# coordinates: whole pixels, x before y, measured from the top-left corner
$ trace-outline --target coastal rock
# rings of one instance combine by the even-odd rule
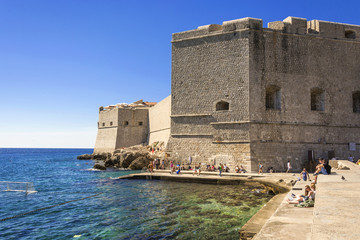
[[[129,153],[129,152],[124,154],[123,159],[121,163],[121,166],[125,168],[128,168],[133,161],[137,158],[141,156],[141,153],[137,152]]]
[[[141,156],[137,158],[129,165],[129,168],[132,170],[140,170],[147,166],[150,162],[150,160],[144,156]]]
[[[92,158],[92,155],[90,154],[84,154],[76,157],[78,158],[76,159],[81,160],[88,160]]]
[[[96,164],[92,167],[95,169],[102,170],[106,170],[106,167],[102,165],[98,164]]]
[[[107,160],[106,160],[104,164],[106,168],[107,167],[113,167],[115,164],[113,160],[109,159]]]
[[[92,159],[99,160],[106,160],[108,156],[108,154],[106,153],[102,153],[100,154],[94,154],[92,157]]]

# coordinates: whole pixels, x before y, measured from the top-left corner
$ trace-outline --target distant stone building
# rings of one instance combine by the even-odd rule
[[[146,144],[150,142],[162,141],[166,144],[169,138],[170,132],[170,103],[171,99],[170,96],[158,103],[146,102],[140,100],[131,104],[123,104],[111,105],[104,108],[100,106],[99,115],[98,129],[94,152],[95,153],[112,152],[116,149],[141,144]]]
[[[266,168],[271,167],[277,170],[284,170],[289,159],[297,171],[309,160],[321,157],[328,159],[335,157],[346,159],[351,155],[355,158],[359,158],[360,130],[360,43],[360,26],[314,20],[310,21],[300,18],[289,17],[282,21],[268,23],[268,28],[263,28],[262,19],[246,18],[225,22],[221,25],[213,24],[199,27],[195,30],[172,34],[172,90],[171,97],[161,109],[171,109],[171,131],[170,126],[169,110],[162,110],[150,118],[139,110],[138,116],[133,112],[122,115],[122,110],[116,110],[113,117],[100,113],[99,128],[102,132],[94,150],[106,145],[101,143],[111,137],[111,146],[126,146],[145,140],[149,141],[152,132],[146,119],[151,123],[161,116],[167,124],[155,124],[157,129],[161,130],[165,139],[170,135],[166,150],[172,158],[184,161],[191,155],[194,162],[211,163],[225,163],[231,167],[241,164],[251,171],[256,171],[260,161]],[[118,130],[105,130],[110,119],[115,119]],[[131,119],[133,128],[130,132],[123,123]]]

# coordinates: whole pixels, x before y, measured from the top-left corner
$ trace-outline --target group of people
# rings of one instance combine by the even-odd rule
[[[177,173],[175,174],[180,174],[182,170],[194,170],[193,175],[195,175],[195,174],[199,176],[201,173],[201,163],[199,163],[192,168],[190,164],[187,169],[184,164],[180,165],[179,163],[175,165],[173,161],[170,161],[170,165],[169,166],[170,170],[170,174]],[[218,167],[216,169],[215,165],[207,165],[206,168],[207,171],[214,171],[214,173],[217,169],[219,172],[219,176],[221,176],[222,172],[230,172],[230,168],[225,164],[220,163]],[[241,165],[240,166],[236,166],[235,171],[237,173],[245,173],[247,172],[245,168]],[[154,163],[151,162],[148,167],[149,171],[152,173],[154,169]],[[159,168],[155,168],[157,169],[163,169],[164,164],[163,161],[161,165]]]
[[[291,204],[297,204],[294,206],[299,207],[313,207],[314,205],[315,198],[316,192],[316,187],[315,183],[310,184],[312,185],[306,185],[304,195],[296,195],[292,193],[287,200],[288,203]]]

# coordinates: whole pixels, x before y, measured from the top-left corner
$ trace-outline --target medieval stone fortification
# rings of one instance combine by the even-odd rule
[[[350,155],[359,159],[360,129],[360,38],[360,26],[314,20],[310,21],[300,18],[289,17],[282,21],[268,23],[268,28],[263,28],[262,19],[246,18],[198,27],[197,29],[173,34],[172,43],[172,76],[171,115],[164,110],[158,110],[158,114],[147,113],[156,107],[144,109],[112,109],[100,112],[99,128],[95,151],[102,151],[149,141],[155,141],[159,137],[151,136],[158,131],[163,131],[162,140],[170,134],[167,150],[169,156],[174,159],[185,161],[192,155],[194,162],[203,162],[225,163],[231,167],[242,163],[248,170],[256,171],[260,161],[267,168],[271,166],[277,170],[284,170],[289,159],[295,169],[299,169],[309,160],[320,157],[328,159],[335,157],[346,158]],[[159,122],[155,123],[159,117],[164,119],[164,126]],[[171,99],[165,99],[168,108]],[[111,119],[117,125],[109,126]],[[156,131],[148,128],[155,125]],[[171,118],[171,129],[169,134],[169,125]]]

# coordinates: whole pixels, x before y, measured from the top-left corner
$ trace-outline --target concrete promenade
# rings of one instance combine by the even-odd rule
[[[319,240],[349,240],[360,239],[360,217],[360,167],[347,161],[339,161],[350,170],[337,170],[335,167],[337,166],[336,162],[330,163],[333,167],[331,175],[320,175],[318,178],[316,199],[314,208],[297,208],[287,203],[286,200],[292,191],[297,194],[304,192],[304,186],[310,182],[305,183],[301,181],[295,185],[293,190],[287,194],[278,208],[272,216],[268,220],[259,233],[255,236],[254,240],[272,239],[283,239],[302,240],[306,239]],[[346,180],[341,180],[343,175]]]
[[[293,187],[290,183],[298,178],[300,174],[280,173],[266,174],[260,175],[252,173],[245,174],[227,173],[223,173],[223,177],[219,177],[217,173],[203,173],[199,176],[193,176],[191,171],[183,171],[181,175],[174,174],[170,175],[168,171],[157,171],[153,174],[145,173],[129,175],[121,177],[122,179],[131,178],[158,179],[191,182],[206,182],[220,184],[229,184],[241,181],[255,181],[278,186],[279,194],[269,201],[248,223],[244,225],[240,231],[242,239],[253,239],[257,240],[270,239],[279,240],[283,239],[302,240],[306,239],[319,240],[348,240],[360,239],[360,198],[360,167],[343,159],[342,161],[331,161],[330,165],[333,166],[331,175],[319,175],[317,185],[317,189],[315,205],[313,208],[297,208],[292,204],[288,204],[286,201],[291,192],[297,195],[303,194],[305,185],[310,185],[310,181],[305,182],[301,181],[297,182]],[[349,170],[336,170],[338,162]],[[311,180],[315,178],[310,174]],[[283,193],[289,190],[291,190],[287,193]]]

